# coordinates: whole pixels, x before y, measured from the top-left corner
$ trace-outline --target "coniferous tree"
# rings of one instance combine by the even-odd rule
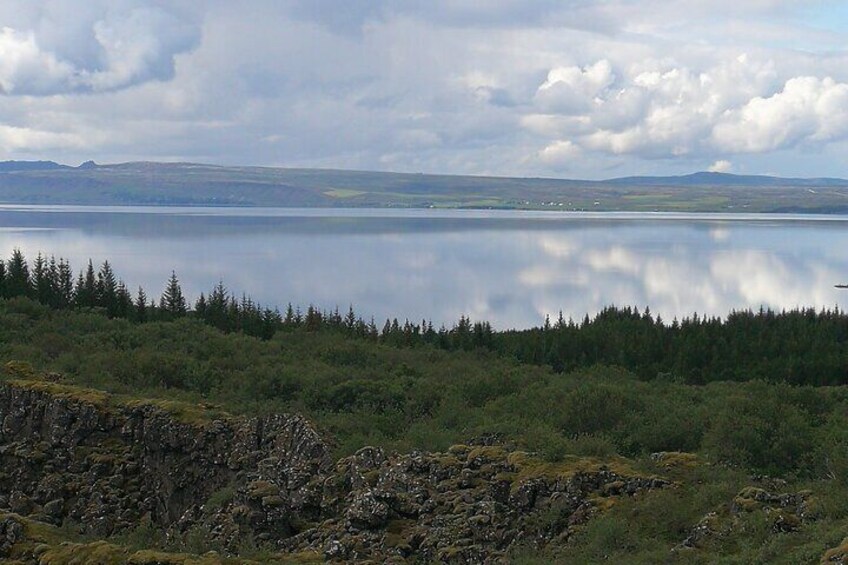
[[[85,273],[81,271],[77,280],[76,287],[74,293],[75,303],[78,308],[92,308],[96,306],[98,301],[96,277],[92,261],[89,260]]]
[[[286,309],[285,317],[283,321],[283,325],[288,328],[292,328],[295,327],[295,313],[291,303],[289,302]]]
[[[61,309],[68,308],[73,304],[75,299],[74,292],[73,272],[69,263],[65,260],[60,258],[57,267],[58,274],[55,280],[55,287],[54,291],[55,295],[56,307]]]
[[[134,316],[137,321],[142,323],[148,321],[148,313],[147,298],[146,294],[141,286],[139,286],[135,306]]]
[[[367,327],[367,333],[369,338],[373,340],[377,340],[379,336],[379,333],[374,317],[371,317],[370,321]]]
[[[352,305],[349,305],[349,309],[347,314],[344,320],[344,326],[348,333],[351,334],[355,331],[357,324],[357,319]]]
[[[123,281],[119,281],[117,286],[115,308],[114,316],[121,318],[128,318],[133,308],[133,300],[128,289]]]
[[[43,304],[48,305],[52,305],[53,301],[52,292],[52,287],[50,277],[49,265],[41,252],[39,252],[33,265],[32,274],[32,280],[33,294],[34,298]]]
[[[55,257],[51,255],[50,261],[48,262],[47,269],[47,277],[50,288],[49,295],[50,297],[49,304],[52,308],[56,309],[60,308],[58,292],[59,271],[58,264]]]
[[[97,275],[96,290],[96,301],[97,305],[105,308],[109,317],[115,317],[119,308],[117,292],[118,286],[116,278],[110,264],[107,259],[102,265]]]
[[[306,317],[304,322],[306,331],[312,332],[321,329],[322,323],[322,316],[321,311],[317,309],[314,305],[310,305],[307,310]]]
[[[210,293],[206,301],[205,311],[200,314],[209,324],[223,331],[229,331],[233,323],[229,321],[228,314],[228,292],[222,281],[219,281]]]
[[[31,295],[31,288],[28,263],[20,249],[16,248],[13,252],[11,257],[7,263],[6,286],[6,294],[10,297]]]
[[[187,311],[187,304],[182,292],[178,278],[173,270],[165,290],[160,299],[160,309],[168,315],[175,317],[180,317],[185,315]]]
[[[205,320],[207,308],[207,302],[205,296],[203,292],[201,292],[199,297],[195,304],[194,310],[197,316]]]

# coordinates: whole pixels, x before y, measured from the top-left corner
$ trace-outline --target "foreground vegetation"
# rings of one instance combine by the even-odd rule
[[[57,372],[69,383],[137,398],[182,400],[237,414],[296,412],[307,415],[334,444],[337,456],[347,455],[368,444],[401,451],[420,450],[440,451],[483,434],[557,462],[574,456],[625,457],[647,473],[663,473],[680,486],[625,500],[590,522],[563,547],[515,549],[515,562],[662,562],[698,522],[713,511],[727,532],[706,542],[702,553],[675,558],[683,562],[813,562],[848,535],[848,346],[848,317],[840,312],[736,313],[723,320],[690,319],[670,324],[630,309],[611,309],[578,324],[560,320],[525,332],[499,332],[464,319],[451,329],[434,330],[430,324],[386,323],[382,330],[356,317],[310,310],[280,314],[221,294],[227,307],[210,317],[209,302],[190,310],[176,292],[174,276],[160,302],[128,299],[124,310],[109,310],[108,276],[82,273],[61,305],[38,295],[37,279],[28,265],[23,279],[13,257],[6,265],[0,307],[0,360],[8,363],[1,379],[19,378],[22,373]],[[815,522],[775,535],[774,514],[764,507],[729,513],[740,492],[751,485],[786,492],[812,491],[818,504]],[[265,330],[245,333],[245,311],[266,321]],[[88,279],[93,280],[94,298],[86,304],[78,298]],[[669,466],[656,453],[679,453]]]
[[[476,434],[497,433],[554,460],[566,454],[643,456],[658,451],[692,451],[707,454],[710,458],[759,472],[788,474],[811,478],[848,477],[848,388],[799,386],[761,381],[712,383],[697,387],[662,378],[645,382],[624,368],[597,366],[559,375],[548,368],[525,365],[486,350],[448,351],[429,346],[399,348],[334,332],[292,331],[263,340],[239,334],[227,334],[191,318],[136,324],[91,312],[55,311],[26,298],[0,301],[0,358],[29,363],[39,371],[58,371],[75,384],[130,395],[183,399],[217,404],[233,413],[303,412],[337,440],[340,454],[347,454],[368,443],[399,449],[443,449]]]

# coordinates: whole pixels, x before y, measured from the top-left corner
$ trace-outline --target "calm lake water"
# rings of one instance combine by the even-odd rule
[[[848,308],[848,290],[835,289],[833,284],[848,283],[848,216],[795,216],[562,213],[552,212],[105,207],[45,206],[0,206],[0,252],[5,258],[18,246],[32,260],[39,251],[68,259],[77,271],[91,258],[97,265],[107,258],[132,290],[142,284],[149,296],[160,294],[173,268],[192,301],[220,280],[239,297],[243,291],[264,305],[285,307],[286,303],[345,309],[351,304],[364,317],[374,316],[379,325],[387,316],[451,324],[462,314],[491,321],[498,329],[539,325],[547,314],[578,318],[612,304],[646,307],[668,319],[695,313],[722,316],[732,309],[767,306],[779,309],[803,306]]]

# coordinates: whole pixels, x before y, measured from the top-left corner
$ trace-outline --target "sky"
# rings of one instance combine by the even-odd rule
[[[0,160],[53,160],[74,165],[91,158],[100,163],[146,160],[437,173],[597,179],[639,174],[683,174],[699,170],[806,177],[848,177],[848,3],[839,0],[241,0],[3,0],[0,4]]]

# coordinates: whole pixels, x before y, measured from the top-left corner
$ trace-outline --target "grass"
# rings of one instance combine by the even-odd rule
[[[364,195],[369,193],[365,191],[346,189],[332,189],[324,192],[324,194],[332,198],[342,199],[346,199]]]
[[[0,378],[0,383],[4,380],[8,386],[48,394],[56,398],[72,400],[91,405],[101,409],[117,410],[150,407],[164,411],[178,421],[187,424],[199,427],[204,426],[216,420],[231,418],[233,415],[216,408],[208,408],[195,403],[153,398],[140,398],[122,394],[114,394],[95,389],[34,379],[4,379]]]

